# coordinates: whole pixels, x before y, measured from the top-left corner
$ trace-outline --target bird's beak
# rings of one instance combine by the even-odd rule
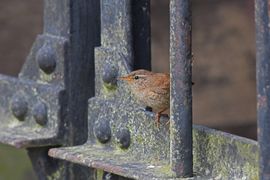
[[[118,80],[129,81],[131,81],[131,77],[129,76],[121,76],[123,77],[119,77]]]

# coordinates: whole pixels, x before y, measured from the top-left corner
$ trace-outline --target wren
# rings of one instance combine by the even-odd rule
[[[119,78],[121,80],[122,80],[127,83],[128,86],[130,90],[139,104],[146,106],[151,107],[156,114],[155,122],[158,127],[159,127],[160,123],[160,119],[161,113],[162,113],[169,108],[170,102],[170,77],[168,73],[156,73],[141,69],[139,70],[134,71],[127,75]]]

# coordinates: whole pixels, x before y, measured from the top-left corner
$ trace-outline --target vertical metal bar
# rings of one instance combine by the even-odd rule
[[[66,146],[71,146],[83,144],[87,141],[88,133],[88,98],[95,96],[95,77],[94,54],[94,48],[100,45],[100,4],[99,0],[70,0],[70,42],[68,50],[68,56],[65,62],[66,65],[65,70],[65,82],[67,97],[66,115],[65,117],[67,134],[65,134],[67,142]],[[68,179],[90,179],[94,177],[95,171],[87,167],[69,163]]]
[[[191,41],[191,0],[171,0],[170,5],[170,60],[171,94],[170,109],[171,113],[170,128],[170,158],[172,171],[179,177],[183,177],[192,176],[193,172],[192,153],[192,64]]]
[[[101,3],[101,42],[102,46],[110,49],[114,49],[120,51],[125,56],[125,60],[127,65],[131,70],[134,65],[133,56],[132,40],[131,13],[131,0],[102,0]],[[99,89],[99,87],[96,88]]]
[[[258,137],[260,152],[260,179],[264,180],[265,179],[270,179],[270,48],[269,27],[268,0],[255,0],[255,10],[256,32],[256,40],[257,52],[256,56],[257,60],[257,65],[256,69],[257,77],[257,110],[258,132]]]
[[[61,0],[57,1],[49,0],[45,0],[44,27],[44,34],[48,34],[65,38],[68,40],[68,44],[66,48],[66,53],[64,59],[65,72],[64,73],[65,91],[60,98],[62,111],[59,115],[62,121],[64,122],[59,133],[63,136],[62,146],[72,146],[82,144],[87,140],[88,134],[87,121],[88,99],[94,95],[95,89],[95,83],[94,79],[95,75],[94,62],[94,48],[100,44],[100,0]],[[39,179],[93,179],[95,178],[95,171],[87,167],[55,159],[48,157],[48,151],[50,147],[36,148],[28,148],[28,153]]]
[[[131,24],[132,18],[132,11],[135,7],[132,6],[132,2],[136,7],[140,0],[134,0],[136,1],[128,0],[103,0],[100,2],[101,8],[101,47],[97,48],[96,51],[102,51],[106,52],[109,49],[114,52],[122,53],[125,58],[126,64],[128,68],[132,69],[134,66],[134,60],[133,55],[134,49],[131,45],[135,44],[138,46],[143,45],[142,41],[144,36],[144,32],[140,35],[143,35],[142,37],[136,36],[138,32],[142,32],[140,28],[143,28],[142,24],[136,23],[133,25],[139,28],[134,31]],[[122,177],[118,175],[107,172],[103,172],[103,179],[110,180],[128,180],[128,178]],[[103,60],[109,56],[105,53],[104,53],[106,57],[102,57],[96,56],[96,64],[99,60],[104,66],[107,63]],[[96,81],[96,96],[103,86]],[[137,53],[141,56],[147,56],[143,52],[139,52],[139,48]],[[132,41],[132,35],[139,39]],[[120,60],[114,59],[114,57],[110,57],[116,62]],[[98,74],[99,72],[98,64],[96,68]],[[142,14],[140,13],[136,17],[140,16]]]
[[[151,70],[151,40],[150,13],[150,0],[132,0],[131,3],[132,25],[132,37],[134,60],[134,69],[146,69]]]

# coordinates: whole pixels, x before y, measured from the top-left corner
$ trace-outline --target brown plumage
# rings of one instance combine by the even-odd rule
[[[127,75],[119,78],[127,83],[132,93],[135,97],[137,100],[139,104],[153,108],[153,110],[157,112],[156,117],[156,122],[159,127],[161,113],[168,109],[169,108],[170,98],[170,77],[168,73],[156,73],[141,69],[139,70],[134,71]]]

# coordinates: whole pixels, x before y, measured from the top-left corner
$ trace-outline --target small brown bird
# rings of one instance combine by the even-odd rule
[[[126,82],[127,82],[128,86],[133,94],[137,100],[139,104],[150,107],[154,110],[153,111],[157,112],[156,117],[156,123],[159,128],[161,113],[168,109],[170,104],[170,77],[168,73],[156,73],[141,69],[132,72],[126,76],[125,76],[118,78]]]

